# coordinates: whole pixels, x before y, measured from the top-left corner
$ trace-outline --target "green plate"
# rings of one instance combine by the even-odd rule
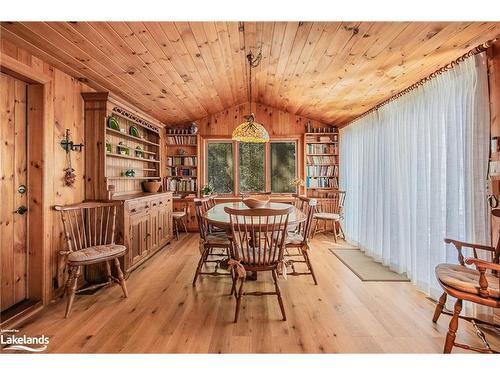
[[[134,126],[131,126],[129,129],[129,134],[135,137],[139,137],[139,133],[138,129]]]
[[[111,116],[108,119],[107,123],[109,128],[120,131],[120,129],[118,121],[115,117]]]

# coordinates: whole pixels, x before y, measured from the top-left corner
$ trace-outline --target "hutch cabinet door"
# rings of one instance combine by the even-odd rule
[[[144,214],[139,214],[135,215],[130,215],[130,246],[129,253],[130,251],[131,264],[134,264],[136,260],[140,258],[147,253],[147,236],[149,225],[148,215]]]
[[[149,216],[149,225],[147,234],[148,242],[148,251],[155,250],[159,246],[160,242],[160,229],[161,225],[160,214],[161,209],[155,209],[150,211]]]

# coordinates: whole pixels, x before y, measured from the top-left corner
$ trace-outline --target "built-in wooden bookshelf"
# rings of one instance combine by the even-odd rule
[[[307,196],[316,197],[320,197],[333,190],[337,190],[339,185],[339,135],[338,131],[324,133],[305,133],[304,145],[305,149],[304,153],[305,157],[305,184]]]
[[[172,191],[176,194],[183,196],[190,194],[198,195],[199,187],[199,164],[200,160],[199,155],[199,135],[190,133],[189,129],[183,128],[178,129],[166,128],[165,143],[166,147],[165,160],[166,171],[164,184],[166,189]]]

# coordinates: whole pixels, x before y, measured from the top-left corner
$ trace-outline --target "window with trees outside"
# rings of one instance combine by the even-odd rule
[[[297,176],[297,140],[272,140],[268,143],[241,143],[222,140],[207,140],[206,175],[207,181],[217,194],[234,194],[252,192],[263,192],[268,191],[279,194],[296,192],[296,187],[291,183]],[[235,176],[239,177],[236,182]]]

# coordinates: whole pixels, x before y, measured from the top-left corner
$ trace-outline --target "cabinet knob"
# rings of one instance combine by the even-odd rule
[[[132,211],[130,212],[136,212],[136,209],[134,208],[130,210]]]
[[[145,205],[146,210],[147,208],[151,208],[150,207],[149,205]]]
[[[154,207],[158,204],[154,203],[153,206]]]

